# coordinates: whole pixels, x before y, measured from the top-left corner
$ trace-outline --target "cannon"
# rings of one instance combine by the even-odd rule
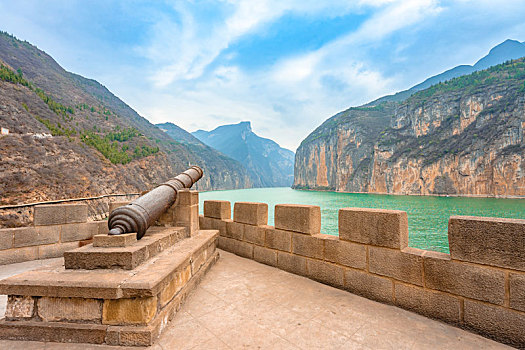
[[[187,170],[172,178],[127,205],[117,208],[110,213],[108,221],[109,235],[117,235],[136,232],[137,239],[141,239],[144,235],[149,227],[169,208],[175,203],[179,189],[190,188],[203,176],[203,170],[197,166],[192,166]]]

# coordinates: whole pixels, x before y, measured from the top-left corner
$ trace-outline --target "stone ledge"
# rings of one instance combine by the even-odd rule
[[[179,266],[186,262],[189,262],[198,246],[211,244],[218,238],[218,232],[214,230],[202,231],[196,236],[183,240],[156,257],[151,259],[133,271],[123,270],[95,270],[65,269],[60,262],[14,276],[0,281],[0,294],[13,295],[24,295],[58,297],[73,297],[107,299],[128,298],[154,296],[161,290]]]
[[[85,269],[89,270],[96,269],[120,269],[131,270],[178,242],[185,237],[184,228],[175,228],[161,229],[157,227],[150,228],[145,236],[134,244],[126,247],[96,247],[92,245],[87,245],[71,251],[64,253],[64,261],[66,269]]]

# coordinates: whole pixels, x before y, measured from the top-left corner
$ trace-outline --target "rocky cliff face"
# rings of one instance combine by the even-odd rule
[[[501,196],[525,195],[525,147],[523,142],[525,121],[525,59],[519,59],[478,72],[435,85],[419,92],[401,102],[386,102],[376,105],[349,109],[329,119],[303,141],[296,154],[294,187],[353,192],[370,192],[374,193]]]

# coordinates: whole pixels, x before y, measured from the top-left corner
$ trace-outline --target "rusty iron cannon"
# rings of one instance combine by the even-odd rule
[[[110,213],[108,221],[109,235],[116,235],[137,232],[137,239],[141,239],[144,235],[147,229],[169,208],[174,204],[177,198],[178,191],[185,188],[191,188],[203,175],[203,170],[197,166],[192,166],[187,170],[172,178],[127,205],[117,208]]]

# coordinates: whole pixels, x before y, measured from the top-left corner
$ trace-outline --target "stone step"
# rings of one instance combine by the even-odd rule
[[[0,320],[0,339],[34,340],[41,341],[94,343],[99,344],[144,346],[151,345],[161,332],[163,327],[178,309],[186,297],[218,258],[217,246],[219,234],[217,230],[199,230],[196,235],[182,240],[169,247],[133,270],[105,270],[67,269],[60,263],[23,273],[0,281],[0,293],[9,295],[5,318]],[[164,233],[169,233],[170,228],[163,228]]]
[[[94,246],[97,244],[90,244],[64,253],[64,261],[66,269],[85,269],[89,270],[98,269],[120,269],[131,270],[153,257],[172,246],[181,240],[189,236],[187,228],[181,227],[166,228],[158,227],[151,227],[142,239],[121,247],[113,247],[106,243],[105,246]],[[123,237],[113,236],[114,240],[118,240]]]

